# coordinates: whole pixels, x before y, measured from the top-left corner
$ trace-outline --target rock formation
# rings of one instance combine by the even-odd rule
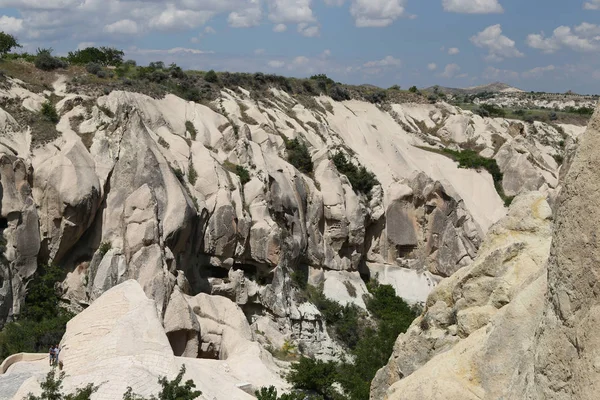
[[[596,203],[593,196],[598,179],[597,166],[600,161],[596,151],[600,129],[600,113],[596,111],[573,159],[568,161],[563,185],[554,206],[556,211],[553,232],[550,236],[550,208],[543,196],[534,192],[517,197],[507,217],[492,228],[474,263],[442,282],[429,296],[425,311],[414,323],[407,333],[400,336],[387,366],[380,370],[372,385],[371,399],[561,399],[594,399],[598,392],[597,353],[600,346],[594,331],[597,320],[596,238],[594,212]]]
[[[298,300],[298,280],[323,286],[326,297],[363,307],[364,280],[370,278],[394,285],[398,294],[415,303],[423,303],[438,281],[472,265],[487,231],[507,212],[488,171],[458,168],[457,162],[439,153],[441,148],[474,149],[482,156],[495,158],[505,174],[504,191],[511,196],[521,189],[552,193],[558,184],[559,167],[555,160],[564,154],[561,143],[576,141],[577,129],[483,118],[445,103],[377,105],[357,100],[337,102],[326,96],[298,99],[270,87],[267,97],[241,90],[222,89],[217,100],[206,106],[170,94],[158,99],[137,93],[114,91],[97,95],[83,90],[68,92],[62,76],[54,91],[60,122],[48,131],[35,130],[22,115],[37,112],[50,93],[31,93],[21,81],[5,78],[0,89],[0,232],[6,243],[0,263],[0,326],[20,310],[28,283],[39,264],[56,263],[69,273],[60,287],[72,310],[80,312],[113,287],[134,278],[154,303],[177,355],[219,357],[228,329],[217,316],[204,317],[193,310],[201,295],[220,295],[228,301],[228,307],[239,306],[252,331],[264,332],[260,338],[241,336],[279,347],[288,340],[302,346],[308,355],[332,359],[341,350],[330,338],[317,308]],[[330,158],[339,151],[374,174],[379,183],[368,193],[355,192],[349,179],[339,172]],[[307,145],[315,168],[309,175],[289,164],[286,145],[293,138]],[[489,308],[463,316],[461,335],[472,331],[477,322],[491,318]]]

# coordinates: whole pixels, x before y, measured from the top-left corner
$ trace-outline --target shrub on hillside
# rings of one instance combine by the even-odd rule
[[[244,185],[250,181],[250,176],[249,172],[245,167],[238,165],[237,165],[235,169],[235,173],[237,174],[240,179],[240,182]]]
[[[219,80],[217,75],[214,70],[210,70],[204,75],[204,79],[208,82],[213,83],[217,83],[218,81]]]
[[[413,86],[409,88],[409,92],[412,93],[417,93],[418,91],[417,87],[415,86]]]
[[[158,382],[161,386],[161,390],[157,396],[153,395],[148,399],[133,393],[133,389],[129,386],[123,396],[123,400],[193,400],[201,396],[202,392],[198,390],[195,390],[196,386],[192,380],[188,380],[182,384],[183,377],[185,374],[187,368],[183,364],[177,376],[173,380],[169,380],[165,377],[159,377]]]
[[[16,321],[6,324],[0,334],[0,359],[4,359],[10,355],[21,352],[46,352],[51,345],[59,343],[66,329],[66,324],[73,315],[60,307],[60,298],[55,288],[55,284],[63,280],[65,274],[59,267],[51,265],[49,266],[39,266],[33,278],[29,283],[24,305],[20,315],[16,316]]]
[[[338,101],[344,101],[352,99],[347,89],[339,85],[333,85],[329,91],[329,95],[333,100]]]
[[[42,392],[40,396],[36,396],[30,393],[26,398],[26,400],[89,400],[93,394],[100,388],[90,383],[83,388],[77,388],[74,394],[65,394],[63,391],[63,381],[65,377],[65,373],[63,372],[57,373],[56,368],[52,368],[47,374],[45,380],[40,383],[40,385]]]
[[[86,71],[91,74],[96,75],[101,71],[103,70],[102,67],[103,66],[99,64],[94,62],[91,62],[86,65]]]
[[[46,102],[42,104],[41,113],[43,117],[49,121],[54,123],[58,123],[59,121],[59,116],[55,107],[54,104],[49,101],[46,101]]]
[[[338,152],[331,158],[340,173],[346,175],[352,186],[355,191],[368,195],[375,185],[379,184],[374,174],[370,172],[363,166],[358,167],[348,161],[344,153]]]
[[[0,31],[0,56],[4,56],[11,51],[16,48],[22,47],[14,36],[10,34]]]
[[[97,47],[87,47],[87,48],[68,53],[67,59],[69,63],[77,65],[86,65],[90,63],[100,64],[102,66],[120,66],[123,62],[124,52],[115,48],[105,47],[95,48]]]
[[[58,58],[52,56],[53,48],[44,48],[42,49],[38,49],[34,64],[37,68],[46,71],[50,71],[55,70],[61,68],[66,68],[67,64],[63,61]]]
[[[292,140],[285,140],[286,147],[288,154],[288,162],[301,171],[305,173],[311,173],[313,170],[313,163],[310,154],[306,145],[302,142],[296,138]]]

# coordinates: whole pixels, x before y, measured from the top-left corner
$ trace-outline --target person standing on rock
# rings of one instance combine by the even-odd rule
[[[49,365],[52,366],[53,366],[54,363],[55,347],[54,345],[51,345],[49,349]]]

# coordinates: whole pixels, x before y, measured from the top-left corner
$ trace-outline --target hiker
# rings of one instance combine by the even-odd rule
[[[58,344],[56,345],[55,346],[55,350],[54,363],[56,367],[59,363],[59,356],[61,349]]]
[[[53,365],[54,357],[54,347],[52,344],[49,349],[49,365],[51,366]]]

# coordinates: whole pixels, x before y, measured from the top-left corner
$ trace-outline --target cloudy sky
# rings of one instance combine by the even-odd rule
[[[254,72],[258,71],[302,77],[317,73],[325,73],[337,80],[347,83],[370,83],[385,87],[398,84],[405,88],[414,84],[421,87],[437,84],[456,87],[466,87],[500,80],[526,90],[559,91],[574,90],[581,93],[600,93],[600,0],[169,0],[0,0],[0,30],[16,35],[27,50],[32,51],[39,47],[52,47],[59,54],[90,45],[107,45],[125,49],[127,57],[143,63],[160,60],[168,63],[175,62],[185,68]]]

